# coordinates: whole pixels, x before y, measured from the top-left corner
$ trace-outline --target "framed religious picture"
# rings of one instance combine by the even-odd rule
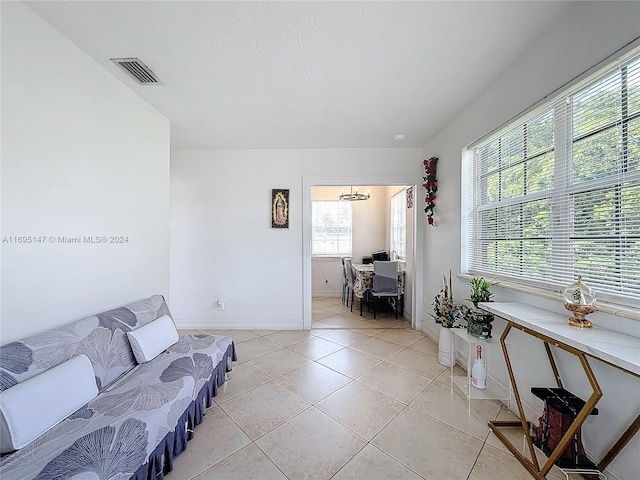
[[[272,202],[271,206],[272,228],[289,228],[289,189],[272,189]]]
[[[407,207],[408,209],[413,208],[414,197],[413,196],[413,186],[406,188],[406,199]]]

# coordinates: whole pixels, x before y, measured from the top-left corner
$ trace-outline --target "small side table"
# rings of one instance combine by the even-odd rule
[[[476,345],[481,345],[482,347],[486,370],[489,371],[489,349],[500,348],[500,342],[492,338],[485,339],[473,336],[467,333],[466,329],[458,328],[452,328],[451,343],[452,341],[451,349],[455,352],[455,337],[460,338],[467,343],[468,347],[467,362],[467,372],[466,376],[454,375],[455,361],[450,368],[450,385],[452,390],[455,386],[464,394],[468,401],[468,411],[470,411],[472,400],[500,400],[509,402],[510,398],[510,387],[505,387],[501,385],[488,375],[487,376],[485,389],[478,389],[472,385],[471,372],[475,357],[475,350]]]

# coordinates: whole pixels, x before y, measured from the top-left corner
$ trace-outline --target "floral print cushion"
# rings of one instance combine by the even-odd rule
[[[83,477],[115,480],[130,479],[140,466],[148,462],[156,447],[176,425],[186,408],[198,398],[198,394],[216,371],[216,367],[225,357],[231,344],[231,338],[226,336],[188,335],[181,337],[177,344],[151,361],[138,366],[104,390],[88,404],[24,448],[0,459],[0,473],[3,479],[46,479]]]
[[[100,393],[97,397],[19,451],[3,455],[0,461],[0,477],[4,480],[91,478],[114,480],[147,477],[146,468],[153,470],[160,461],[156,450],[172,433],[185,435],[184,417],[196,407],[203,413],[205,400],[215,394],[216,385],[222,385],[225,371],[230,370],[235,351],[231,338],[226,336],[192,335],[181,336],[178,342],[149,362],[137,365],[125,333],[170,313],[162,296],[156,296],[71,323],[0,347],[0,392],[80,354],[86,355],[91,361]],[[174,447],[172,455],[181,453],[183,447]],[[156,478],[163,478],[161,472],[152,474]]]
[[[136,363],[126,333],[166,314],[170,316],[168,308],[162,296],[156,295],[147,299],[74,322],[68,325],[50,330],[0,347],[0,390],[4,390],[28,378],[32,377],[77,355],[84,354],[90,359],[96,375],[96,381],[99,389],[103,389],[123,374],[135,367]]]

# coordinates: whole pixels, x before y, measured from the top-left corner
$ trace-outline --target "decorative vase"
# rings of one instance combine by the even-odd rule
[[[467,332],[471,335],[481,338],[491,338],[492,324],[494,318],[493,314],[478,310],[477,305],[473,310],[469,310],[471,314],[467,317]]]
[[[439,344],[438,361],[442,366],[449,367],[455,365],[455,350],[452,345],[452,335],[451,328],[441,327],[439,335]]]
[[[570,285],[563,291],[564,303],[564,307],[573,313],[573,316],[568,319],[567,324],[573,326],[584,328],[592,328],[592,323],[584,317],[587,315],[594,312],[598,309],[594,304],[596,300],[596,293],[581,281],[581,277],[579,274],[577,282]]]

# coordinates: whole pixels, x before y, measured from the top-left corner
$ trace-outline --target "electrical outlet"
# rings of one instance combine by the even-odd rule
[[[217,300],[216,305],[217,310],[219,311],[223,311],[224,309],[224,304],[223,300]]]

